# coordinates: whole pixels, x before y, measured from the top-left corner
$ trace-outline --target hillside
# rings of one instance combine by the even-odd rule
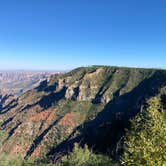
[[[166,96],[166,70],[146,69],[126,68],[99,66],[92,66],[94,67],[80,68],[76,69],[68,73],[61,75],[54,75],[48,80],[41,82],[39,86],[25,93],[18,98],[8,97],[1,100],[1,109],[0,114],[1,132],[0,138],[1,146],[1,154],[5,154],[25,158],[33,158],[40,157],[46,154],[50,159],[55,161],[59,159],[59,154],[65,154],[73,148],[75,142],[83,146],[85,144],[94,149],[95,151],[104,153],[109,151],[109,152],[114,159],[117,159],[119,155],[122,151],[121,146],[121,139],[124,134],[124,128],[128,126],[128,120],[140,111],[146,100],[154,96]]]

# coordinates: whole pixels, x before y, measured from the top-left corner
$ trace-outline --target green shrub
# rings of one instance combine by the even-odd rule
[[[63,158],[62,161],[62,165],[65,166],[111,166],[116,164],[113,164],[112,159],[107,156],[102,155],[98,154],[94,154],[91,150],[89,150],[86,144],[84,148],[80,148],[78,145],[79,144],[75,144],[73,151],[68,155]]]

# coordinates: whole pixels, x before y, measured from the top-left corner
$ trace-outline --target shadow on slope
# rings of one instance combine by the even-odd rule
[[[60,100],[64,98],[66,91],[66,87],[64,87],[58,92],[54,93],[50,93],[49,95],[42,97],[42,98],[38,103],[42,108],[46,109],[52,106],[52,104],[54,104]]]
[[[13,117],[10,117],[2,123],[0,127],[4,130],[5,129],[7,124],[11,122],[15,116],[11,116]]]
[[[11,109],[17,106],[17,103],[18,99],[12,99],[7,105],[3,107],[4,103],[9,99],[10,101],[10,98],[14,98],[15,97],[11,95],[7,95],[3,96],[1,94],[0,99],[0,114],[5,114],[6,113]]]
[[[15,125],[17,126],[15,126],[8,132],[8,136],[7,137],[4,141],[3,143],[9,140],[10,137],[12,137],[16,130],[21,124],[21,122],[19,122]]]
[[[53,85],[48,86],[48,82],[49,81],[45,80],[44,81],[43,80],[37,88],[36,87],[37,92],[41,92],[42,91],[47,92],[51,92],[55,91],[58,84],[57,83],[53,83],[55,84]]]
[[[37,105],[40,105],[42,107],[41,111],[45,111],[43,110],[50,108],[53,104],[57,103],[57,102],[65,97],[66,89],[66,87],[65,87],[63,88],[58,92],[53,92],[49,94],[44,96],[37,102],[32,104],[28,104],[23,107],[22,110],[20,107],[20,112],[19,110],[17,114],[15,114],[4,121],[3,122],[0,127],[1,128],[4,130],[9,123],[11,123],[16,116],[18,114],[29,109],[31,109]],[[7,109],[3,112],[0,112],[0,114],[4,114],[6,113],[11,109],[17,106],[17,103],[11,106],[6,106],[5,109]]]
[[[55,162],[58,158],[59,154],[65,154],[72,150],[74,143],[78,143],[82,146],[86,144],[95,151],[105,153],[110,153],[114,159],[118,159],[118,158],[122,151],[123,137],[125,133],[125,129],[129,124],[129,119],[137,114],[140,110],[142,105],[147,98],[154,96],[159,93],[159,88],[166,85],[166,73],[163,71],[157,71],[149,78],[144,80],[136,87],[131,91],[121,96],[119,96],[118,90],[114,95],[114,97],[96,117],[95,119],[85,123],[77,127],[70,136],[56,147],[52,148],[48,154],[49,157]],[[80,134],[78,136],[74,136],[78,130]]]
[[[18,104],[18,100],[14,99],[11,101],[11,102],[4,107],[1,108],[0,113],[1,114],[5,114],[6,113],[17,106]]]
[[[66,91],[66,87],[63,87],[60,91],[56,92],[52,92],[47,95],[43,96],[38,102],[32,104],[28,104],[24,107],[23,107],[21,111],[28,110],[26,109],[31,109],[33,107],[37,105],[40,105],[43,109],[47,109],[49,108],[60,100],[64,98],[65,96]]]
[[[53,127],[60,121],[63,116],[61,117],[60,117],[51,124],[50,125],[50,126],[41,133],[33,142],[26,154],[25,159],[29,157],[30,155],[31,157],[31,155],[41,142],[46,134],[53,128],[51,127]]]

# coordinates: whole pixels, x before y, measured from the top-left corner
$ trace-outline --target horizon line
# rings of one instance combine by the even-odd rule
[[[68,68],[60,69],[56,68],[58,69],[35,69],[31,68],[31,69],[29,68],[25,69],[17,68],[19,69],[15,68],[17,69],[12,68],[14,69],[10,68],[11,69],[4,68],[0,68],[0,71],[24,71],[39,72],[68,72],[78,68],[85,67],[94,67],[94,66],[98,67],[96,66],[101,67],[111,67],[126,68],[132,68],[147,69],[155,69],[166,70],[166,67],[152,66],[147,67],[143,66],[135,66],[119,65],[84,65],[75,67]]]

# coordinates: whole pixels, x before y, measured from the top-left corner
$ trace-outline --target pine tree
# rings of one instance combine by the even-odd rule
[[[125,139],[125,149],[124,154],[121,160],[122,164],[128,166],[132,165],[137,166],[165,166],[166,164],[166,114],[164,109],[163,109],[159,98],[155,97],[148,101],[148,104],[144,110],[137,116],[131,122],[131,129],[127,131]]]

